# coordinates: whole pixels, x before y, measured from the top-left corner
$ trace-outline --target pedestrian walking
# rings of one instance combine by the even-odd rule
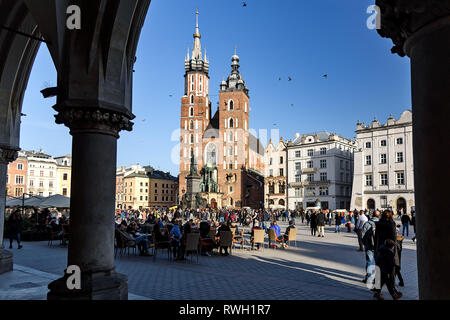
[[[317,221],[318,233],[318,237],[324,237],[324,233],[325,219],[325,215],[323,211],[321,209],[317,215]]]
[[[402,297],[402,293],[396,290],[395,285],[395,262],[394,262],[396,242],[390,239],[386,239],[383,245],[380,246],[377,251],[376,264],[379,268],[380,272],[380,282],[379,287],[375,288],[375,292],[374,297],[380,300],[384,300],[381,294],[381,291],[384,285],[386,285],[390,294],[394,300],[398,300]]]
[[[406,230],[406,235],[408,238],[409,234],[409,225],[411,221],[411,220],[407,213],[405,213],[401,216],[402,230],[402,235],[405,236],[405,232]]]
[[[16,210],[9,218],[8,222],[9,234],[10,244],[9,248],[12,249],[13,240],[16,239],[18,245],[18,249],[22,249],[21,240],[22,219],[21,215],[20,210]]]
[[[316,235],[317,229],[317,215],[315,211],[311,214],[310,219],[310,221],[311,235],[314,236]]]
[[[416,239],[416,223],[415,212],[413,211],[411,211],[411,219],[410,223],[413,227],[414,233],[414,237],[412,239],[414,243]]]
[[[355,232],[356,232],[358,237],[359,251],[364,251],[363,242],[362,244],[361,230],[363,225],[368,221],[367,216],[366,216],[364,211],[362,209],[359,213],[358,219],[355,226]]]
[[[365,283],[369,282],[372,283],[375,281],[375,241],[376,223],[379,221],[380,213],[377,209],[373,214],[372,218],[364,223],[361,229],[361,237],[365,252],[366,266],[366,274],[362,282]]]

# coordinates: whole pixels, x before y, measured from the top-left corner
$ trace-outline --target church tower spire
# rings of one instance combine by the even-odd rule
[[[248,88],[245,84],[245,82],[239,70],[240,66],[239,62],[240,60],[235,47],[235,52],[231,59],[232,61],[231,68],[231,72],[226,81],[222,81],[220,87],[220,91],[242,91],[248,96],[249,92]]]
[[[205,57],[203,57],[202,53],[201,40],[200,42],[201,37],[198,20],[199,14],[198,9],[196,12],[196,23],[195,32],[193,35],[194,40],[194,44],[191,57],[189,57],[189,53],[185,60],[185,67],[186,73],[193,71],[196,72],[200,72],[204,73],[208,76],[209,70],[209,62],[206,57],[206,51],[205,53]]]
[[[196,26],[194,36],[193,34],[194,40],[194,46],[192,54],[192,58],[194,59],[203,60],[202,56],[201,47],[201,41],[200,43],[201,36],[199,30],[198,20],[199,14],[198,9],[196,12]]]
[[[204,165],[204,154],[203,135],[209,124],[211,119],[211,103],[209,99],[209,62],[206,56],[206,46],[204,57],[202,53],[201,38],[198,20],[199,14],[196,10],[196,18],[195,33],[193,34],[194,42],[191,56],[189,47],[185,60],[185,86],[184,94],[181,100],[181,116],[180,127],[181,131],[180,138],[180,165],[179,190],[186,188],[186,178],[190,173],[190,169],[195,170],[194,166],[200,170]],[[194,159],[194,164],[190,161]],[[180,199],[183,194],[180,193]]]

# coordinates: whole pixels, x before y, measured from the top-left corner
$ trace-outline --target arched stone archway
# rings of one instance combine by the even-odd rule
[[[407,208],[407,204],[406,200],[402,197],[399,197],[396,201],[396,209],[398,214],[402,209],[402,212],[406,212]]]
[[[65,18],[69,2],[58,0],[1,0],[0,5],[0,20],[6,27],[26,33],[37,38],[44,37],[57,71],[57,80],[56,123],[68,126],[73,139],[72,147],[71,232],[71,237],[68,250],[68,265],[78,265],[82,273],[81,290],[69,291],[66,285],[66,275],[49,285],[48,299],[128,299],[127,277],[114,272],[114,224],[113,220],[117,143],[120,130],[132,130],[132,82],[135,53],[141,31],[151,0],[107,1],[76,0],[69,3],[80,7],[83,19],[81,30],[68,30]],[[9,30],[0,30],[0,208],[4,208],[5,180],[7,163],[13,161],[19,147],[20,119],[23,96],[34,59],[40,43],[36,40]],[[3,230],[3,210],[0,209],[0,230]]]
[[[19,148],[22,105],[25,90],[34,60],[41,42],[0,29],[0,273],[13,270],[13,258],[11,253],[3,249],[3,233],[4,227],[6,192],[6,180],[8,164],[16,159]],[[21,30],[35,37],[41,37],[37,25],[28,9],[22,1],[7,0],[9,1],[0,1],[0,19],[2,25],[13,25]]]
[[[375,210],[375,206],[376,204],[374,199],[371,198],[367,200],[367,209],[370,210]]]

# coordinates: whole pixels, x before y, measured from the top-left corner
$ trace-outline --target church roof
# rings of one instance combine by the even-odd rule
[[[264,153],[265,149],[260,140],[250,133],[249,136],[249,149],[254,151],[259,154],[259,155],[264,156]]]
[[[219,122],[219,110],[217,110],[213,117],[211,119],[203,135],[203,138],[207,138],[208,139],[213,137],[218,139],[219,137],[220,139]]]

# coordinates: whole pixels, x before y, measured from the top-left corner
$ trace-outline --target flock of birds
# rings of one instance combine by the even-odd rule
[[[288,82],[291,82],[293,80],[292,77],[288,76],[287,79]],[[245,7],[247,7],[247,2],[243,1],[245,2],[242,2],[242,6]],[[329,78],[328,77],[328,74],[324,74],[322,77],[325,79]],[[283,79],[280,77],[277,79],[280,81]],[[173,94],[169,94],[169,97],[173,97]],[[294,104],[290,104],[291,107],[294,107]],[[144,122],[147,120],[143,119],[142,122]],[[276,126],[277,124],[275,123],[272,125]]]

